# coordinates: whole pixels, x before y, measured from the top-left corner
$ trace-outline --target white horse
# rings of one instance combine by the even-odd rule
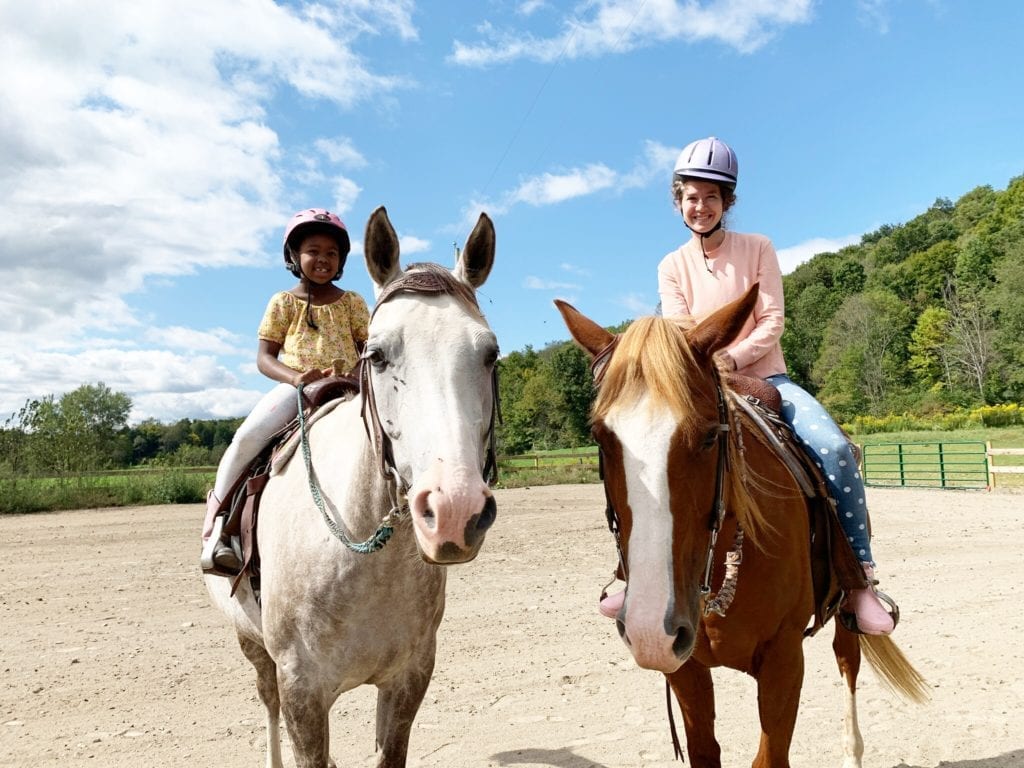
[[[328,712],[340,693],[366,683],[378,687],[376,730],[379,768],[405,767],[411,727],[430,680],[435,660],[436,632],[444,612],[445,565],[471,561],[477,554],[497,509],[483,472],[493,458],[493,422],[497,399],[493,375],[499,347],[475,300],[474,290],[485,282],[494,261],[495,234],[491,220],[482,213],[453,271],[427,264],[400,268],[398,238],[382,206],[368,220],[364,245],[366,264],[378,296],[363,357],[361,395],[337,407],[310,427],[308,436],[314,476],[319,482],[324,512],[315,503],[302,457],[294,458],[264,489],[258,523],[262,589],[258,601],[246,579],[232,598],[229,578],[205,576],[211,599],[232,621],[243,652],[256,669],[258,693],[267,710],[267,768],[282,768],[278,716],[283,713],[298,768],[331,767]],[[353,551],[329,530],[329,521],[352,541],[368,537],[390,513],[395,531],[385,546],[369,554]]]

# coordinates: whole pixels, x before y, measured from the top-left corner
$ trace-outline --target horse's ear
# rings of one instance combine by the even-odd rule
[[[560,313],[573,339],[593,358],[608,347],[614,338],[613,334],[582,314],[571,305],[564,301],[557,299],[554,302]]]
[[[709,357],[735,340],[753,310],[759,294],[759,283],[754,283],[742,297],[722,307],[703,320],[686,334],[692,348],[697,352]]]
[[[368,272],[378,291],[397,276],[401,271],[399,260],[399,242],[398,237],[388,217],[385,207],[380,205],[371,215],[367,223],[364,240],[364,254]]]
[[[496,239],[493,223],[489,216],[482,212],[464,247],[454,271],[455,275],[475,288],[481,286],[486,280],[491,270],[494,260]]]

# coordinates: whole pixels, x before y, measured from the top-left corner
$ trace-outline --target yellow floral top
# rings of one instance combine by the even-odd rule
[[[368,334],[369,315],[366,303],[359,294],[346,290],[337,301],[329,304],[312,306],[312,317],[319,330],[310,328],[305,319],[307,302],[284,290],[271,297],[258,331],[259,339],[282,344],[278,360],[299,372],[315,368],[324,369],[333,367],[335,374],[348,373],[356,364],[358,357],[356,342],[365,342]]]

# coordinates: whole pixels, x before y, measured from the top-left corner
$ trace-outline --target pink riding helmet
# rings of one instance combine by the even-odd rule
[[[738,163],[735,153],[726,143],[713,136],[692,142],[683,149],[676,162],[674,172],[674,178],[699,178],[724,183],[735,189],[738,175]]]
[[[338,272],[333,279],[340,279],[351,245],[347,229],[340,218],[326,209],[318,208],[311,208],[297,212],[286,225],[283,242],[283,254],[286,267],[297,277],[302,277],[299,265],[292,260],[292,255],[302,238],[319,232],[334,238],[338,241],[340,255]]]

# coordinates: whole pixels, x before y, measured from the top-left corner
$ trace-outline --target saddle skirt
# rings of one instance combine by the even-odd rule
[[[781,396],[773,384],[761,379],[731,374],[727,378],[730,394],[756,435],[776,452],[804,494],[809,518],[812,581],[814,586],[815,621],[804,633],[812,636],[837,614],[846,593],[869,586],[858,560],[847,540],[821,470],[800,445],[793,430],[780,416]],[[859,449],[854,445],[854,453],[859,463]]]
[[[234,482],[222,505],[226,520],[223,529],[223,537],[237,552],[243,565],[239,571],[225,571],[216,566],[206,573],[232,578],[232,596],[244,578],[248,578],[257,598],[259,594],[259,553],[256,532],[261,494],[269,479],[282,471],[294,455],[302,439],[299,416],[271,438],[267,445]],[[353,399],[359,390],[358,380],[348,376],[330,376],[303,387],[303,420],[307,429],[344,402]]]

